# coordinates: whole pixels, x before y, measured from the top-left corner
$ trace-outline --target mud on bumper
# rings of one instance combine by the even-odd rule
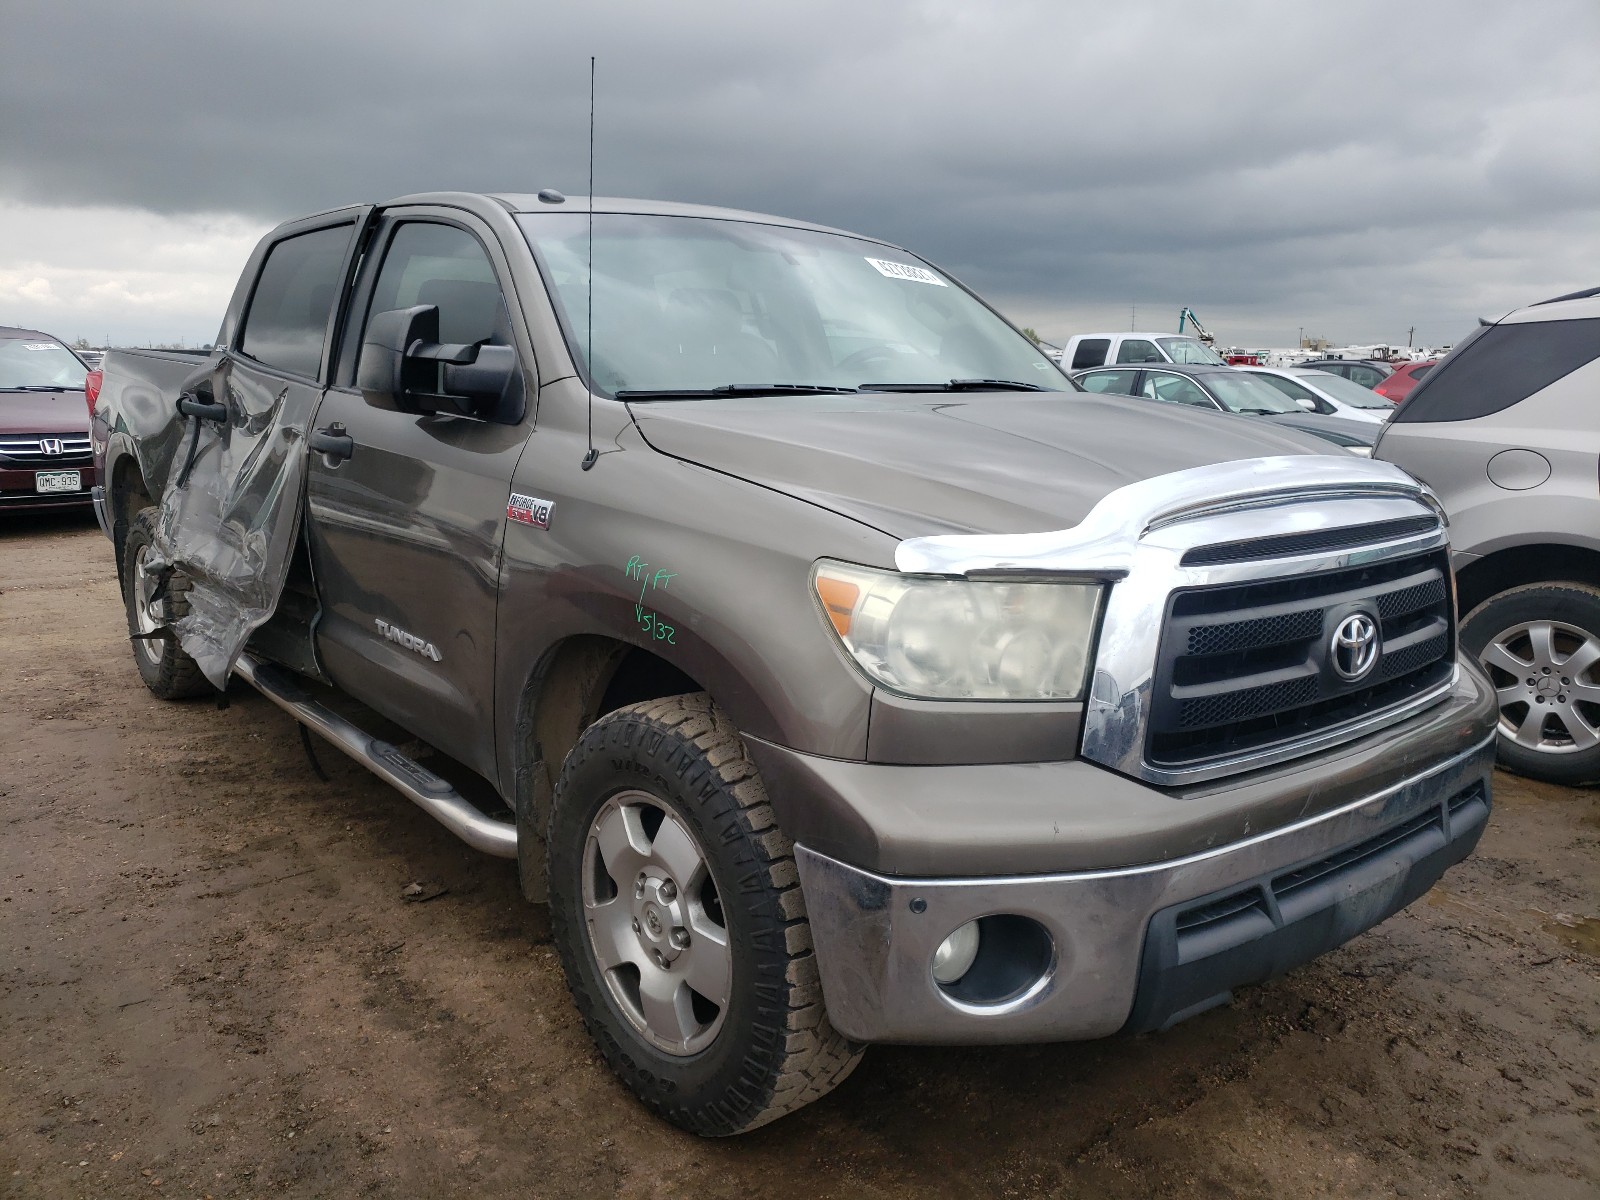
[[[1489,818],[1493,737],[1426,771],[1313,819],[1181,860],[1110,871],[1002,878],[915,879],[880,876],[796,846],[829,1018],[837,1030],[860,1041],[965,1044],[1073,1040],[1166,1027],[1228,999],[1232,988],[1269,979],[1344,942],[1409,904],[1474,848]],[[976,919],[982,934],[977,960],[958,985],[940,985],[930,969],[936,948],[953,930]]]

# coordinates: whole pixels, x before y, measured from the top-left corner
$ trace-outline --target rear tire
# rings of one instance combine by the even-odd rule
[[[188,579],[174,573],[163,598],[152,598],[159,580],[144,566],[152,544],[156,508],[150,506],[137,514],[131,523],[124,547],[124,600],[135,664],[146,686],[159,698],[171,700],[214,694],[215,690],[192,658],[183,651],[169,625],[188,612]],[[165,636],[139,637],[134,635],[156,633],[166,629]]]
[[[1509,589],[1480,604],[1461,622],[1461,647],[1481,663],[1495,684],[1500,710],[1498,757],[1501,764],[1520,774],[1557,784],[1576,785],[1600,780],[1600,589],[1572,582],[1550,582]]]
[[[827,1018],[791,843],[778,829],[759,778],[736,729],[703,693],[641,703],[612,712],[588,728],[567,758],[556,786],[548,840],[552,930],[572,994],[590,1035],[613,1070],[650,1109],[672,1123],[702,1136],[726,1136],[751,1130],[823,1096],[850,1074],[864,1050],[833,1030]]]

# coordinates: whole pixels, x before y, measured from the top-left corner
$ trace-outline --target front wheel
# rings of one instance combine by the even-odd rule
[[[1495,685],[1500,712],[1498,753],[1501,763],[1520,774],[1555,783],[1574,785],[1600,780],[1600,589],[1566,582],[1526,585],[1498,594],[1474,609],[1461,623],[1462,647],[1480,661]]]
[[[611,1067],[651,1110],[685,1129],[705,1136],[727,1136],[755,1128],[825,1095],[852,1071],[863,1051],[830,1028],[826,1015],[791,844],[776,826],[764,791],[734,726],[702,693],[637,704],[611,713],[590,727],[567,758],[556,788],[549,832],[551,925],[568,983],[586,1027]]]

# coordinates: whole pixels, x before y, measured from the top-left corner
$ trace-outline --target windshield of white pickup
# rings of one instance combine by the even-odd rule
[[[682,216],[595,214],[593,233],[593,337],[591,346],[587,215],[581,212],[523,214],[519,219],[555,297],[571,350],[598,388],[611,393],[692,392],[751,385],[839,388],[897,384],[942,387],[954,380],[1006,381],[1046,390],[1072,391],[1071,385],[1037,348],[956,283],[906,252],[843,235],[752,223]]]
[[[1172,362],[1188,364],[1226,365],[1226,360],[1209,347],[1190,337],[1165,337],[1157,339],[1168,354]]]

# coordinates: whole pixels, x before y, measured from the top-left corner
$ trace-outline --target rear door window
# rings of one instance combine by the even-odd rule
[[[1393,421],[1434,422],[1470,420],[1505,410],[1600,357],[1600,318],[1580,319],[1498,325],[1488,328],[1439,364],[1415,387],[1395,415]]]
[[[1348,366],[1348,378],[1364,387],[1374,388],[1383,381],[1386,376],[1381,370],[1366,364],[1354,363]]]
[[[1075,370],[1103,365],[1111,340],[1104,338],[1087,338],[1080,341],[1075,349],[1070,369]]]
[[[346,224],[289,237],[273,246],[263,263],[238,342],[240,352],[267,366],[314,380],[320,376],[325,338],[342,282],[341,272],[354,225]]]
[[[1145,339],[1133,338],[1123,340],[1118,350],[1116,361],[1120,363],[1142,363],[1167,361],[1153,343]]]

